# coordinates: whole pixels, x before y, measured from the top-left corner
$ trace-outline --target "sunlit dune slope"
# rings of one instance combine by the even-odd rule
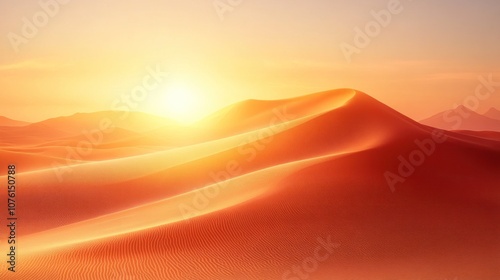
[[[115,155],[110,151],[99,160],[90,155],[81,162],[74,162],[54,168],[50,166],[19,174],[18,202],[22,225],[19,229],[19,254],[22,258],[15,279],[295,279],[445,279],[449,278],[493,280],[499,277],[500,241],[500,196],[498,166],[500,159],[500,143],[491,137],[439,130],[417,123],[361,92],[344,89],[284,100],[243,102],[224,109],[198,124],[199,134],[185,134],[189,139],[176,138],[177,144],[153,150],[168,133],[153,134],[164,128],[131,135],[129,140],[103,143],[95,152],[120,149],[148,149],[143,154]],[[410,162],[417,149],[423,156],[423,162],[404,167],[413,169],[410,175],[400,173],[402,160]],[[314,268],[296,272],[319,251],[325,254]],[[401,178],[395,185],[387,181],[387,171]],[[30,153],[28,147],[10,147],[11,151]],[[12,276],[1,269],[0,278],[7,279]],[[79,138],[64,138],[70,143]],[[444,140],[436,142],[436,133]]]
[[[57,130],[46,129],[41,131],[36,127],[10,127],[2,129],[6,132],[2,140],[7,141],[0,144],[0,156],[9,160],[9,164],[15,164],[22,167],[23,172],[39,170],[56,165],[72,165],[86,162],[90,162],[128,157],[136,155],[141,155],[161,150],[169,149],[165,146],[152,146],[147,143],[132,145],[122,145],[122,142],[128,139],[135,139],[142,134],[119,128],[114,128],[107,132],[98,131],[86,132],[82,134],[69,137]],[[6,174],[7,170],[0,170],[0,175]],[[38,134],[39,136],[31,137]]]
[[[265,127],[254,132],[197,145],[127,158],[66,166],[62,160],[61,166],[27,174],[25,178],[36,178],[33,185],[27,182],[26,187],[25,203],[32,206],[23,209],[25,218],[31,218],[32,222],[24,229],[30,232],[39,228],[44,229],[81,219],[83,214],[87,218],[97,214],[104,214],[111,210],[122,209],[169,195],[175,195],[228,177],[227,166],[236,161],[239,175],[279,164],[336,153],[364,149],[377,146],[391,138],[390,127],[397,128],[404,127],[408,120],[403,118],[392,123],[388,130],[380,125],[387,119],[391,119],[394,112],[363,94],[359,93],[353,95],[351,90],[351,99],[345,100],[343,106],[330,111],[321,111],[312,118],[308,117],[294,121],[277,124],[275,128]],[[49,185],[59,191],[43,201],[36,199],[46,191],[36,186],[40,184]],[[368,110],[371,103],[376,104],[370,113],[379,117],[381,121],[376,121],[373,117],[363,114],[351,114],[357,110]],[[67,205],[66,201],[76,195],[87,203]],[[137,185],[146,185],[134,196],[112,195],[116,192],[125,193],[137,191]],[[407,132],[419,133],[419,126],[410,126]],[[289,146],[302,148],[288,151]],[[105,203],[111,201],[116,199],[116,203]]]
[[[134,138],[123,140],[118,144],[128,146],[138,145],[138,143],[157,146],[160,145],[172,147],[176,147],[185,146],[232,136],[272,126],[276,124],[306,118],[326,112],[342,105],[351,98],[354,93],[352,90],[338,90],[333,94],[330,92],[319,93],[302,97],[280,100],[269,101],[251,100],[240,102],[222,109],[214,114],[207,117],[189,127],[164,126],[150,131]]]

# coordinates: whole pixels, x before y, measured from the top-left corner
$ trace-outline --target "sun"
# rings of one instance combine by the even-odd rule
[[[163,100],[161,105],[164,109],[164,114],[168,117],[177,121],[184,124],[191,123],[197,119],[201,104],[201,96],[197,90],[190,86],[186,84],[181,83],[177,83],[168,87],[165,91]]]

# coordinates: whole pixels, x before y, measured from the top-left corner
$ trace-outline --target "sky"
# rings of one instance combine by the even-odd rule
[[[118,109],[124,107],[181,120],[194,120],[237,101],[248,99],[279,99],[339,88],[352,88],[363,91],[401,112],[418,120],[463,103],[478,101],[480,113],[491,107],[500,108],[500,2],[493,0],[472,1],[458,0],[309,0],[140,0],[105,0],[101,1],[59,0],[18,1],[0,0],[0,115],[24,121],[39,121],[47,118],[77,113]],[[485,80],[489,80],[489,87],[478,88]],[[483,93],[481,101],[476,96],[477,92]]]

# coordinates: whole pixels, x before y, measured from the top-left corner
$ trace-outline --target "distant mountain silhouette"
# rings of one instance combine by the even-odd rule
[[[0,126],[7,126],[11,127],[24,126],[30,124],[29,122],[19,121],[15,120],[2,116],[0,116]]]
[[[422,120],[421,123],[430,126],[447,130],[459,130],[482,131],[500,131],[500,119],[490,118],[495,116],[497,111],[492,111],[487,115],[482,115],[471,110],[462,105],[453,110],[448,110],[437,114],[429,118]]]
[[[500,122],[500,110],[499,110],[495,108],[491,108],[484,114],[487,118],[488,117],[492,119],[499,120]]]

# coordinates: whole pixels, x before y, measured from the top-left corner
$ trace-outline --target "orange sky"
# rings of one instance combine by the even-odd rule
[[[498,49],[500,42],[500,2],[491,0],[476,2],[461,0],[433,1],[429,0],[285,1],[185,0],[105,1],[1,1],[0,34],[4,35],[0,43],[0,114],[16,119],[32,121],[79,112],[111,110],[141,86],[152,70],[157,68],[170,74],[146,91],[133,105],[133,109],[178,118],[196,119],[225,105],[244,99],[273,99],[290,97],[324,90],[347,87],[362,90],[411,117],[421,119],[442,110],[449,109],[475,93],[480,74],[500,82],[500,71]],[[496,91],[492,97],[481,102],[480,112],[492,106],[500,108],[500,95]],[[372,33],[363,44],[355,44],[356,27]],[[348,60],[342,50],[348,45],[358,49]]]

